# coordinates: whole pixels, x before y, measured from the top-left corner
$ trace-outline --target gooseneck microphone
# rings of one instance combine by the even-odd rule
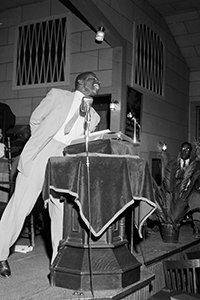
[[[90,111],[90,107],[92,106],[93,102],[93,98],[91,97],[83,97],[82,100],[80,107],[80,115],[83,117],[85,117],[88,112]]]

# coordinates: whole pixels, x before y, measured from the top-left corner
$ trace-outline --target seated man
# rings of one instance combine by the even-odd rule
[[[11,154],[12,158],[20,155],[23,149],[31,134],[30,133],[30,129],[29,125],[24,125],[18,130],[17,135],[17,139],[11,141]]]
[[[1,127],[0,129],[0,158],[3,158],[5,154],[5,146],[3,142],[3,131]]]
[[[192,153],[192,147],[191,143],[187,142],[185,142],[181,144],[180,150],[177,161],[178,168],[177,169],[176,178],[178,179],[182,179],[184,175],[185,171],[188,167],[192,161],[191,155]]]
[[[189,173],[188,170],[190,169],[188,169],[191,164],[194,160],[193,161],[191,157],[192,155],[192,145],[188,142],[184,142],[181,146],[178,161],[178,167],[176,175],[177,179],[178,180],[182,180],[186,171],[188,172],[188,176],[192,176],[193,173],[194,175],[196,171],[200,170],[200,160],[196,159],[195,162],[196,162],[191,169]],[[192,216],[193,220],[194,232],[193,231],[194,238],[200,238],[200,175],[195,182],[194,186],[190,195],[189,194],[188,203],[190,209],[197,209],[197,211],[199,207],[199,213],[198,211],[194,213],[193,214]]]
[[[11,150],[12,164],[11,175],[11,179],[14,183],[17,175],[17,168],[19,160],[20,155],[23,149],[31,134],[30,132],[30,128],[27,124],[27,126],[22,126],[19,130],[17,134],[17,139],[13,141],[11,141]]]

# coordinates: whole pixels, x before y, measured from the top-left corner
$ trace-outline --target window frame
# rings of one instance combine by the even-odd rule
[[[13,69],[12,90],[32,89],[40,87],[40,88],[47,87],[47,88],[53,86],[61,86],[69,84],[69,18],[68,14],[64,14],[56,15],[44,18],[31,20],[32,21],[23,22],[19,24],[15,27],[15,35],[14,50]],[[64,80],[62,81],[54,81],[41,83],[34,83],[19,85],[17,83],[17,66],[19,61],[18,56],[18,51],[19,33],[19,29],[22,27],[38,24],[39,24],[53,20],[54,21],[58,19],[64,19],[62,18],[66,18],[66,30],[65,47],[65,51],[62,52],[62,56],[64,52],[64,64],[63,68]]]
[[[159,33],[154,30],[147,24],[143,22],[134,22],[133,27],[133,50],[132,69],[132,78],[131,82],[133,87],[137,89],[139,89],[143,92],[147,92],[151,94],[153,94],[159,97],[164,97],[165,93],[165,45]],[[137,34],[136,35],[137,27],[139,27],[140,26],[145,26],[149,31],[150,32],[159,39],[161,44],[162,44],[163,49],[162,50],[163,57],[162,64],[162,76],[161,89],[162,89],[161,93],[159,93],[155,90],[149,88],[147,81],[149,80],[148,76],[147,78],[141,78],[141,80],[145,81],[146,85],[141,85],[137,82],[136,81],[136,69],[137,63],[136,59],[137,55],[137,51],[136,47],[137,42],[136,38]],[[147,76],[146,73],[148,72],[143,72],[143,77]],[[145,63],[143,60],[143,65],[149,63],[149,62],[145,61]],[[150,61],[150,65],[155,63],[155,61]],[[154,79],[154,84],[156,84],[156,76]]]

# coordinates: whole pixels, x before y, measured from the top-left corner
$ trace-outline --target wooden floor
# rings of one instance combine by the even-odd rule
[[[200,239],[193,239],[193,229],[190,223],[184,223],[180,228],[179,238],[178,243],[164,243],[161,238],[160,231],[155,232],[151,231],[149,234],[148,230],[143,239],[137,239],[134,246],[133,254],[143,265],[148,267],[156,262],[167,258],[181,251],[184,251],[200,243]]]
[[[179,242],[176,244],[169,244],[163,243],[159,232],[148,234],[142,240],[135,238],[133,255],[142,263],[141,272],[141,280],[134,284],[123,289],[116,290],[96,291],[92,294],[91,291],[78,291],[55,287],[51,287],[48,279],[49,269],[49,259],[40,235],[36,237],[36,245],[32,251],[27,253],[14,253],[9,257],[9,261],[12,272],[12,278],[7,280],[0,280],[0,286],[4,300],[16,300],[20,299],[33,300],[88,300],[93,299],[98,300],[145,300],[163,287],[162,263],[163,259],[168,259],[176,257],[181,257],[184,251],[188,251],[200,249],[200,239],[196,240],[193,237],[191,225],[186,224],[181,227],[180,231]],[[21,240],[17,241],[20,245]],[[25,243],[28,242],[26,238]]]
[[[193,229],[190,223],[185,223],[181,226],[180,230],[178,243],[165,243],[163,242],[159,231],[155,232],[147,233],[144,239],[139,242],[134,249],[133,253],[137,260],[141,262],[144,270],[148,270],[151,274],[155,274],[155,278],[151,282],[150,287],[150,295],[154,294],[165,287],[165,282],[163,268],[163,260],[178,259],[183,259],[186,252],[199,251],[200,253],[200,239],[194,239],[193,234]],[[134,298],[129,299],[143,300],[140,296],[138,299]]]
[[[142,264],[141,269],[141,280],[125,288],[120,290],[94,291],[94,299],[101,299],[108,300],[106,299],[119,300],[144,300],[148,298],[152,295],[156,293],[164,287],[165,287],[165,283],[162,262],[166,259],[178,259],[183,258],[183,254],[186,252],[200,250],[200,239],[193,239],[193,229],[190,223],[185,223],[181,226],[180,230],[178,243],[164,243],[162,239],[159,231],[151,231],[144,229],[143,235],[143,239],[139,238],[136,230],[134,233],[134,240],[132,243],[132,253],[137,260]]]

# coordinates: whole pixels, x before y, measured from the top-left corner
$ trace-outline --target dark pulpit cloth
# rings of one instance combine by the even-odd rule
[[[144,222],[156,209],[156,205],[154,202],[151,178],[149,168],[147,162],[137,156],[125,155],[114,155],[94,153],[90,153],[89,158],[89,166],[91,219],[89,224],[88,186],[88,177],[86,161],[86,155],[68,155],[64,157],[51,157],[48,162],[46,172],[43,193],[44,199],[59,198],[68,194],[72,195],[80,210],[80,214],[82,219],[91,231],[94,236],[98,237],[115,221],[117,217],[135,202],[135,223],[139,231],[141,237],[141,229]]]

